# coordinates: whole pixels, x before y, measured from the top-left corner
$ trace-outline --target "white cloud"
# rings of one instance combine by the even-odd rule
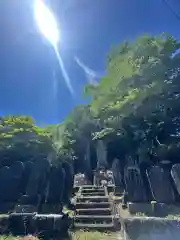
[[[82,68],[85,74],[87,79],[90,84],[96,85],[98,84],[97,80],[100,76],[100,74],[99,74],[84,64],[79,58],[75,56],[74,58],[76,62],[79,66],[80,67]]]

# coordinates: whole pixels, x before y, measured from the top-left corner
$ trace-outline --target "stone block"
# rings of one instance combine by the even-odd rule
[[[9,222],[9,215],[8,214],[6,215],[4,214],[0,216],[0,234],[3,235],[4,234],[8,234]]]
[[[152,192],[153,198],[154,198],[156,202],[162,203],[166,203],[171,204],[175,202],[175,196],[172,183],[170,174],[168,170],[163,168],[159,166],[153,166],[147,171],[147,175],[150,186]]]
[[[126,218],[123,225],[121,230],[123,233],[123,239],[150,240],[179,240],[180,232],[180,226],[179,221],[178,219],[174,220],[160,218],[154,217],[140,217],[134,218],[136,217],[132,217],[130,218]]]
[[[153,209],[151,203],[135,203],[129,202],[128,205],[128,209],[131,214],[142,213],[149,215],[153,215]]]
[[[13,213],[9,215],[9,230],[12,235],[20,236],[21,235],[33,234],[35,231],[35,227],[34,223],[33,218],[35,215],[35,213]]]
[[[172,205],[173,204],[159,203],[154,203],[152,204],[154,211],[154,216],[163,217],[165,217],[169,215],[178,215],[179,213],[180,206]]]
[[[36,214],[36,216],[34,218],[36,229],[36,233],[37,233],[39,238],[48,239],[55,238],[59,235],[60,235],[62,229],[61,228],[62,223],[63,219],[63,215],[55,214]]]
[[[64,215],[60,214],[46,214],[26,213],[13,213],[9,215],[8,220],[8,230],[8,234],[11,234],[16,236],[20,236],[30,234],[35,235],[33,234],[37,234],[39,238],[47,239],[51,239],[67,233],[71,223],[71,219],[65,214]]]

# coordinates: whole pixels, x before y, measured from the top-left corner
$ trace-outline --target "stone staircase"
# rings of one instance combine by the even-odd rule
[[[83,229],[104,230],[110,231],[114,230],[114,228],[113,217],[111,213],[111,209],[109,201],[109,198],[106,192],[106,188],[102,187],[96,187],[91,185],[87,186],[88,185],[80,187],[80,188],[77,195],[76,206],[76,213],[74,219],[74,227],[77,229]]]

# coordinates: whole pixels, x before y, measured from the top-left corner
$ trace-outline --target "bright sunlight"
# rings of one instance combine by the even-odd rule
[[[52,12],[48,8],[44,3],[42,0],[35,0],[34,5],[34,13],[36,22],[39,28],[42,33],[48,40],[52,45],[55,51],[56,56],[60,67],[62,71],[62,74],[64,78],[68,88],[72,95],[74,92],[73,87],[72,87],[70,79],[64,65],[63,61],[59,52],[58,52],[59,32],[57,24]]]
[[[36,21],[38,26],[40,30],[43,34],[50,42],[53,46],[57,46],[57,44],[59,40],[59,32],[58,28],[57,23],[52,13],[48,8],[43,2],[42,0],[35,0],[34,7],[34,12]]]

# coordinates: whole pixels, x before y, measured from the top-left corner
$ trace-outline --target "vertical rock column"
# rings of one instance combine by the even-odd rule
[[[97,166],[98,170],[100,168],[106,168],[108,167],[107,158],[107,152],[106,145],[102,140],[98,140],[97,143],[96,151],[97,157]]]

